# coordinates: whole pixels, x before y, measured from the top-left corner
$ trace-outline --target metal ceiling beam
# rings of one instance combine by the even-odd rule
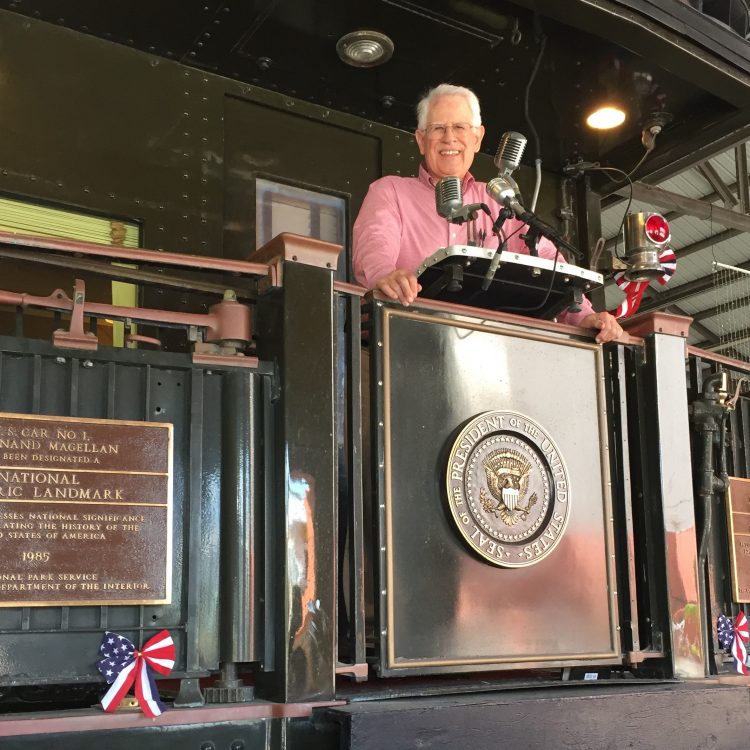
[[[744,183],[741,175],[737,182],[731,183],[728,187],[740,197],[740,207],[742,202],[743,186],[744,184],[744,193],[747,195],[750,184],[750,179],[747,172],[747,164],[745,161]],[[697,199],[704,202],[711,203],[720,197],[717,192],[713,191],[704,195]],[[670,222],[675,219],[685,215],[683,211],[671,211],[663,214],[665,219]],[[611,251],[615,244],[616,236],[612,236],[605,242],[604,251]],[[617,196],[617,202],[620,203],[626,199],[621,196]],[[736,148],[742,148],[746,153],[746,144],[742,144]],[[607,210],[613,207],[615,203],[611,203],[607,206]]]
[[[737,212],[698,200],[679,195],[639,181],[632,184],[633,198],[640,201],[646,202],[663,209],[675,210],[705,220],[709,220],[726,227],[735,229],[741,232],[750,232],[750,215]],[[620,195],[630,196],[630,186],[626,185],[616,188],[614,192]]]
[[[669,179],[691,168],[696,164],[718,156],[742,143],[750,141],[750,106],[733,113],[722,120],[698,129],[692,138],[680,138],[667,147],[662,141],[648,158],[641,169],[642,181],[651,184],[657,184]],[[619,183],[612,181],[602,186],[599,192],[604,197],[610,195]]]
[[[709,160],[697,165],[696,168],[701,175],[706,179],[714,190],[721,198],[726,208],[732,208],[737,205],[737,200],[727,184],[724,181],[710,162]]]
[[[557,0],[512,0],[516,4],[521,5],[541,14],[610,40],[661,66],[666,70],[688,80],[739,108],[747,105],[747,96],[750,85],[750,66],[745,55],[744,41],[730,30],[724,30],[707,17],[703,17],[681,3],[665,3],[659,0],[579,0],[564,2]]]
[[[728,311],[728,306],[725,304],[721,305],[717,305],[706,309],[692,315],[693,319],[697,321],[703,320],[723,311]],[[739,311],[750,305],[750,296],[745,296],[745,297],[735,300],[732,306],[732,311]]]
[[[735,149],[736,189],[739,201],[740,210],[744,213],[750,212],[750,185],[748,177],[747,150],[747,143],[741,143]]]

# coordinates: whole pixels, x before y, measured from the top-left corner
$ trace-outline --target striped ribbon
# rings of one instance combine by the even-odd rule
[[[640,306],[644,293],[650,282],[646,281],[630,281],[625,277],[626,271],[620,271],[614,275],[614,280],[627,297],[616,310],[611,313],[616,318],[628,317],[634,314]],[[659,261],[663,273],[655,280],[663,287],[667,284],[676,270],[676,257],[672,247],[664,247],[659,254]]]
[[[750,632],[744,611],[740,611],[733,625],[729,618],[724,615],[719,615],[717,626],[717,633],[720,646],[731,653],[734,659],[734,665],[737,672],[744,675],[750,674],[750,670],[747,664],[748,656],[747,645],[750,640]]]
[[[101,701],[103,709],[108,712],[114,711],[132,686],[135,685],[135,695],[144,714],[150,718],[154,718],[162,714],[165,708],[159,696],[151,669],[163,675],[169,674],[174,666],[176,653],[173,639],[167,630],[162,630],[146,642],[141,650],[137,650],[129,639],[109,631],[105,632],[99,651],[106,657],[97,663],[98,669],[111,686]]]

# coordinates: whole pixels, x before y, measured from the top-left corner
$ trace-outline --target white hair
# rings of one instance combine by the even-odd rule
[[[472,125],[477,126],[481,125],[481,114],[479,101],[475,93],[471,90],[465,87],[446,83],[442,83],[429,90],[420,100],[416,106],[417,122],[417,128],[423,131],[427,124],[427,117],[431,104],[438,98],[446,96],[460,96],[465,98],[472,112]]]

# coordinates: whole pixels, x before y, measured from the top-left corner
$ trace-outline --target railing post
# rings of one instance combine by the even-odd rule
[[[654,313],[636,319],[626,326],[628,333],[646,338],[646,364],[649,404],[646,423],[641,426],[641,438],[657,448],[650,457],[660,504],[663,527],[667,622],[664,635],[671,657],[674,676],[682,678],[699,678],[705,676],[704,641],[704,614],[701,610],[694,496],[691,465],[690,432],[685,375],[686,340],[691,320],[685,317]]]
[[[335,567],[336,563],[336,455],[334,409],[334,334],[333,272],[340,247],[311,239],[282,234],[251,258],[275,264],[278,285],[259,295],[257,321],[258,355],[273,364],[278,378],[272,430],[274,435],[271,492],[264,505],[272,517],[273,536],[265,541],[270,546],[270,580],[273,591],[273,669],[259,676],[258,695],[275,701],[296,702],[332,699],[334,692],[336,629]]]

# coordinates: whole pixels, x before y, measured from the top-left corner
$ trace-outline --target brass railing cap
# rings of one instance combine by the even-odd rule
[[[650,334],[661,333],[681,337],[687,339],[692,321],[692,317],[656,311],[638,315],[619,321],[622,327],[631,335],[643,337]]]
[[[340,245],[291,233],[285,232],[279,234],[248,257],[248,262],[273,264],[282,261],[298,262],[308,265],[336,270],[338,257],[342,249]]]

